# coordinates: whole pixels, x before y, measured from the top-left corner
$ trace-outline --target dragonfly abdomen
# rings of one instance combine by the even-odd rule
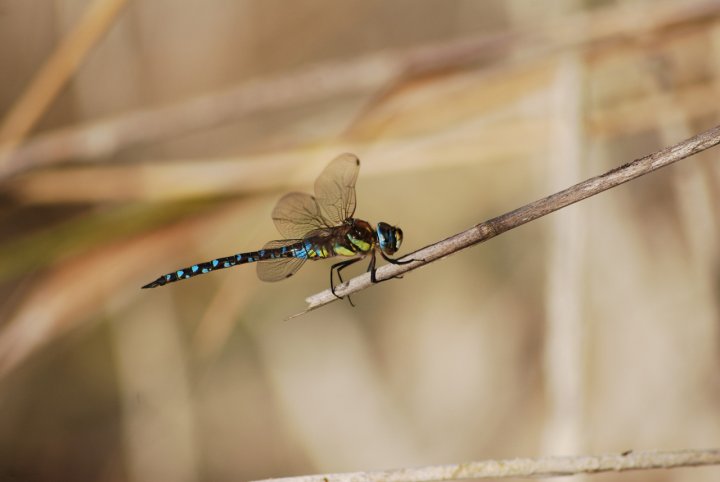
[[[152,288],[218,270],[228,268],[239,265],[274,259],[287,258],[296,258],[309,259],[317,256],[316,252],[310,248],[307,242],[299,242],[292,245],[269,249],[263,249],[251,252],[241,253],[231,256],[220,258],[186,267],[164,275],[158,278],[154,281],[142,287],[143,289],[148,288]]]

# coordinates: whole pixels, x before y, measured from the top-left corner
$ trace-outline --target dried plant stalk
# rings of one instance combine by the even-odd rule
[[[604,472],[704,466],[720,464],[720,450],[716,449],[703,450],[653,451],[592,456],[551,457],[479,461],[460,464],[389,470],[384,471],[326,474],[270,479],[274,482],[425,482],[480,478],[498,478],[521,477],[533,478],[571,475],[584,473],[588,474]]]
[[[412,263],[401,265],[390,264],[377,268],[377,280],[388,280],[431,263],[461,250],[488,240],[500,234],[594,195],[666,166],[714,146],[720,143],[720,125],[698,135],[597,176],[577,184],[566,189],[479,224],[467,230],[421,249],[406,256],[404,260],[415,259]],[[370,274],[367,273],[354,278],[334,289],[339,296],[350,295],[371,286]],[[305,299],[308,304],[307,310],[293,316],[298,316],[339,299],[329,289]]]

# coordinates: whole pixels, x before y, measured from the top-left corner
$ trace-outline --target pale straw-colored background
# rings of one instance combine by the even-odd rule
[[[161,274],[197,262],[256,248],[278,235],[269,216],[274,204],[289,189],[311,190],[313,179],[334,156],[349,150],[363,159],[357,187],[358,217],[400,225],[405,231],[403,254],[713,126],[720,120],[720,1],[708,1],[253,0],[191,1],[34,0],[0,2],[0,233],[0,480],[229,481],[330,471],[353,471],[498,458],[720,446],[720,333],[718,327],[720,150],[708,151],[355,296],[356,309],[343,301],[287,322],[283,319],[303,309],[305,297],[327,288],[329,262],[308,263],[297,276],[276,285],[258,281],[250,265],[151,290],[138,289]],[[712,481],[720,479],[720,468],[593,476],[598,481]]]

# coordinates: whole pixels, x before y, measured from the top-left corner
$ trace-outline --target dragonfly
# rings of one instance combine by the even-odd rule
[[[376,253],[380,254],[387,262],[394,264],[407,264],[415,260],[402,260],[391,258],[401,246],[404,232],[398,227],[381,221],[374,227],[367,221],[355,218],[356,200],[355,186],[361,162],[354,154],[346,153],[335,158],[322,172],[316,180],[314,187],[315,195],[298,192],[288,193],[279,200],[272,213],[272,218],[277,229],[284,239],[270,241],[257,251],[245,252],[200,263],[165,274],[141,288],[153,288],[222,269],[249,263],[257,263],[257,275],[261,280],[272,282],[283,280],[295,274],[307,261],[338,257],[346,258],[330,266],[330,289],[336,297],[343,298],[335,293],[334,272],[343,284],[341,270],[369,256],[370,260],[367,270],[371,274],[371,283],[377,283],[376,272]]]

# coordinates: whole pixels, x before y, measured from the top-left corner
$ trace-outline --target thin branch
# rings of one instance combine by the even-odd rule
[[[663,469],[683,467],[694,467],[720,464],[720,450],[716,449],[701,450],[655,451],[594,456],[549,457],[479,461],[459,464],[382,471],[326,474],[270,479],[257,482],[424,482],[479,478],[498,478],[521,477],[531,478],[573,475],[583,473],[589,474],[614,471],[616,472],[634,470]]]
[[[413,259],[417,261],[403,265],[388,264],[377,269],[377,280],[388,280],[426,265],[454,253],[490,239],[509,230],[534,220],[572,204],[712,147],[720,143],[720,125],[681,142],[582,182],[556,193],[489,220],[439,242],[427,246],[406,256],[405,260]],[[336,293],[341,296],[350,295],[371,286],[370,274],[365,273],[335,288]],[[306,298],[308,305],[306,310],[293,316],[295,317],[337,300],[329,289]]]

